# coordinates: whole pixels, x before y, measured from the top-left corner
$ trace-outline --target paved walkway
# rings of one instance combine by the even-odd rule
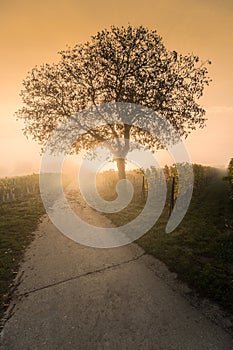
[[[177,283],[174,274],[167,273],[165,266],[152,257],[145,254],[142,249],[135,244],[113,249],[96,249],[82,246],[70,240],[59,232],[45,216],[36,233],[36,237],[28,250],[20,271],[21,277],[21,282],[17,289],[13,313],[5,325],[2,335],[2,349],[9,350],[30,350],[107,349],[116,350],[120,349],[191,350],[231,350],[233,346],[233,340],[229,334],[206,318],[199,310],[190,304],[186,297],[174,287]],[[86,208],[86,214],[90,220],[101,225],[108,219]],[[183,294],[187,292],[184,287]]]

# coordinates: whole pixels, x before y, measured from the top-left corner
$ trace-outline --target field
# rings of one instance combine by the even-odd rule
[[[33,174],[33,175],[24,176],[20,177],[20,176],[10,178],[6,177],[0,179],[0,203],[9,202],[14,201],[14,200],[23,198],[28,195],[34,193],[39,193],[39,185],[38,180],[39,178],[37,174]]]
[[[166,167],[164,171],[166,178],[168,189],[167,201],[163,212],[159,220],[151,230],[136,242],[143,247],[147,253],[151,254],[162,261],[184,281],[198,293],[219,303],[224,309],[233,314],[233,212],[232,191],[229,179],[223,180],[225,173],[213,168],[194,165],[194,191],[191,204],[185,218],[175,231],[170,234],[165,234],[165,228],[173,200],[175,201],[177,193],[177,180],[172,193],[172,183],[177,176],[175,169]],[[33,233],[41,217],[44,213],[44,208],[39,194],[38,175],[33,175],[11,179],[6,178],[0,180],[0,274],[0,317],[9,303],[12,291],[12,282],[17,272],[19,264],[22,259],[26,248],[33,238]],[[147,195],[147,182],[142,172],[140,170],[126,173],[128,178],[134,186],[134,196],[129,206],[120,212],[107,215],[116,226],[128,222],[138,215],[144,206]],[[116,197],[115,186],[117,179],[117,172],[109,171],[98,175],[97,181],[100,194],[107,200],[111,200]],[[51,183],[53,183],[53,176],[49,176]]]
[[[171,180],[167,175],[168,187],[169,191],[165,208],[159,220],[156,224],[149,232],[139,239],[137,243],[143,247],[147,253],[151,254],[162,261],[168,266],[170,270],[176,272],[180,278],[201,295],[209,298],[217,302],[226,310],[232,314],[233,312],[233,213],[233,204],[230,198],[230,192],[231,190],[229,181],[224,180],[225,173],[213,168],[194,165],[195,182],[194,183],[194,191],[190,207],[184,219],[175,231],[170,234],[165,233],[166,224],[168,220],[171,202]],[[140,194],[142,186],[142,178],[137,188],[136,196],[127,208],[120,212],[112,214],[106,214],[112,221],[116,225],[128,222],[138,215],[142,209],[145,199]],[[113,193],[112,200],[116,194],[109,188],[107,192],[101,185],[98,189],[102,195],[111,200],[110,193]],[[109,178],[107,183],[111,184],[111,189],[115,188]],[[170,178],[173,174],[174,169],[170,169]],[[105,175],[112,177],[110,173]]]
[[[0,179],[0,184],[1,197],[0,206],[0,289],[0,319],[8,305],[11,296],[12,288],[12,282],[16,275],[20,261],[23,257],[24,251],[33,238],[32,232],[34,231],[40,218],[44,212],[44,209],[40,197],[38,183],[38,175],[33,175],[21,177]]]

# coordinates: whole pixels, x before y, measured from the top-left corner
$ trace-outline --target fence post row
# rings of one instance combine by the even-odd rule
[[[39,191],[39,180],[38,176],[32,175],[33,176],[28,176],[9,179],[10,178],[1,179],[0,182],[0,201],[1,203],[14,201],[19,198],[24,197],[33,193],[38,193]]]
[[[172,176],[172,180],[171,193],[170,203],[169,210],[169,216],[170,216],[172,211],[174,207],[175,199],[175,176]]]

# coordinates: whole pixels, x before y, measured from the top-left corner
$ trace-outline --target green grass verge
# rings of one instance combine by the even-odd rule
[[[165,229],[168,218],[168,212],[167,207],[164,211],[156,225],[146,234],[136,242],[142,246],[147,253],[151,254],[165,263],[171,271],[176,272],[181,280],[185,281],[191,287],[203,296],[207,297],[217,302],[226,310],[233,314],[233,245],[232,214],[233,210],[232,203],[229,199],[229,183],[222,180],[222,175],[218,174],[198,193],[194,193],[191,204],[187,213],[182,222],[176,230],[170,234],[165,234]],[[107,215],[117,226],[120,221],[121,225],[127,222],[140,211],[143,204],[135,200],[129,207],[121,212]]]
[[[15,277],[21,260],[24,254],[25,249],[33,239],[33,232],[37,227],[39,219],[44,213],[44,208],[39,194],[35,194],[33,195],[29,195],[24,199],[19,200],[7,203],[2,203],[0,206],[0,318],[2,317],[5,310],[9,303],[11,297],[10,292],[13,280]]]

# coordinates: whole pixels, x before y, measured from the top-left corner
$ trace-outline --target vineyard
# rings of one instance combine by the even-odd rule
[[[165,227],[169,217],[171,208],[176,199],[178,188],[178,180],[177,171],[174,166],[166,167],[162,170],[151,168],[144,173],[141,169],[127,172],[127,178],[132,184],[134,188],[134,196],[129,206],[117,213],[106,214],[113,223],[117,226],[127,223],[139,214],[143,207],[147,197],[148,179],[159,184],[163,171],[167,185],[167,201],[163,213],[154,227],[137,241],[147,253],[151,254],[166,263],[169,268],[177,273],[180,277],[200,293],[218,302],[233,313],[233,235],[232,201],[230,201],[233,191],[233,164],[231,160],[228,171],[227,177],[224,171],[210,167],[193,164],[194,182],[194,189],[191,204],[185,217],[177,229],[171,234],[165,234]],[[44,212],[39,189],[39,175],[35,174],[28,176],[0,179],[0,278],[0,316],[8,305],[11,294],[8,289],[14,278],[25,249],[33,238],[33,234],[39,219]],[[118,178],[117,172],[110,170],[97,174],[97,189],[102,197],[107,200],[111,200],[117,196],[116,185]],[[53,189],[58,186],[58,177],[54,174],[46,174],[48,187]],[[71,179],[67,177],[63,183],[63,187],[67,186]],[[188,170],[184,167],[184,173]],[[224,176],[227,181],[223,181]]]
[[[154,256],[165,263],[171,271],[176,272],[180,278],[198,293],[219,303],[228,312],[233,313],[233,240],[232,165],[228,169],[228,177],[225,170],[193,164],[194,179],[193,196],[188,210],[182,222],[172,233],[166,234],[165,228],[177,195],[178,185],[178,179],[175,167],[167,167],[163,168],[167,183],[167,200],[162,214],[151,230],[141,237],[137,242],[146,252]],[[128,173],[136,187],[136,195],[128,206],[120,212],[105,214],[117,227],[128,223],[139,215],[146,201],[142,194],[147,191],[146,179],[142,173]],[[108,199],[113,192],[118,174],[108,173],[99,175],[102,179],[102,186],[99,186],[99,192]],[[154,169],[150,169],[150,175],[155,176]]]
[[[159,184],[162,177],[162,172],[164,173],[167,184],[168,192],[168,198],[172,196],[176,199],[178,188],[178,178],[177,171],[175,166],[165,166],[163,170],[154,168],[147,169],[145,173],[140,169],[127,172],[127,179],[132,183],[136,198],[145,197],[148,189],[147,182],[148,178],[152,179]],[[26,176],[19,176],[10,178],[6,177],[0,179],[0,203],[9,202],[34,194],[39,193],[39,174],[33,174]],[[115,190],[118,179],[117,171],[110,170],[97,174],[97,187],[100,193],[107,199],[112,199],[116,194]],[[194,189],[200,192],[205,185],[216,175],[216,169],[214,168],[193,164],[194,180]],[[51,186],[54,185],[54,176],[51,174],[48,175],[48,183],[51,183]],[[174,185],[174,190],[172,194],[172,182]],[[67,185],[67,179],[63,182]],[[186,171],[185,165],[183,170]]]
[[[132,183],[134,190],[134,200],[142,200],[146,198],[148,187],[148,180],[154,182],[159,187],[162,182],[163,175],[165,177],[167,189],[167,202],[170,206],[174,206],[175,201],[177,197],[179,185],[179,180],[176,166],[166,166],[162,169],[152,167],[144,172],[140,169],[126,172],[127,179]],[[195,164],[191,167],[186,164],[181,164],[179,167],[180,172],[184,174],[183,189],[183,195],[185,195],[186,187],[185,179],[187,178],[187,184],[189,179],[190,171],[193,171],[193,189],[195,194],[201,193],[203,189],[217,174],[218,170],[212,167]],[[104,199],[109,200],[115,199],[117,195],[116,190],[116,186],[118,179],[118,174],[114,170],[110,170],[97,174],[97,189]],[[182,196],[182,188],[181,191]]]
[[[0,203],[5,203],[14,201],[26,198],[40,193],[39,184],[39,174],[31,174],[33,175],[21,176],[12,177],[10,178],[6,177],[0,179]],[[43,175],[46,179],[47,186],[51,189],[56,189],[59,185],[59,178],[56,174],[52,173],[47,174]],[[62,176],[63,187],[65,188],[70,182],[71,180],[69,176]]]
[[[31,194],[39,193],[39,177],[36,173],[32,175],[24,176],[20,177],[20,176],[9,178],[7,177],[0,179],[0,203],[9,202],[23,198],[27,197]]]

